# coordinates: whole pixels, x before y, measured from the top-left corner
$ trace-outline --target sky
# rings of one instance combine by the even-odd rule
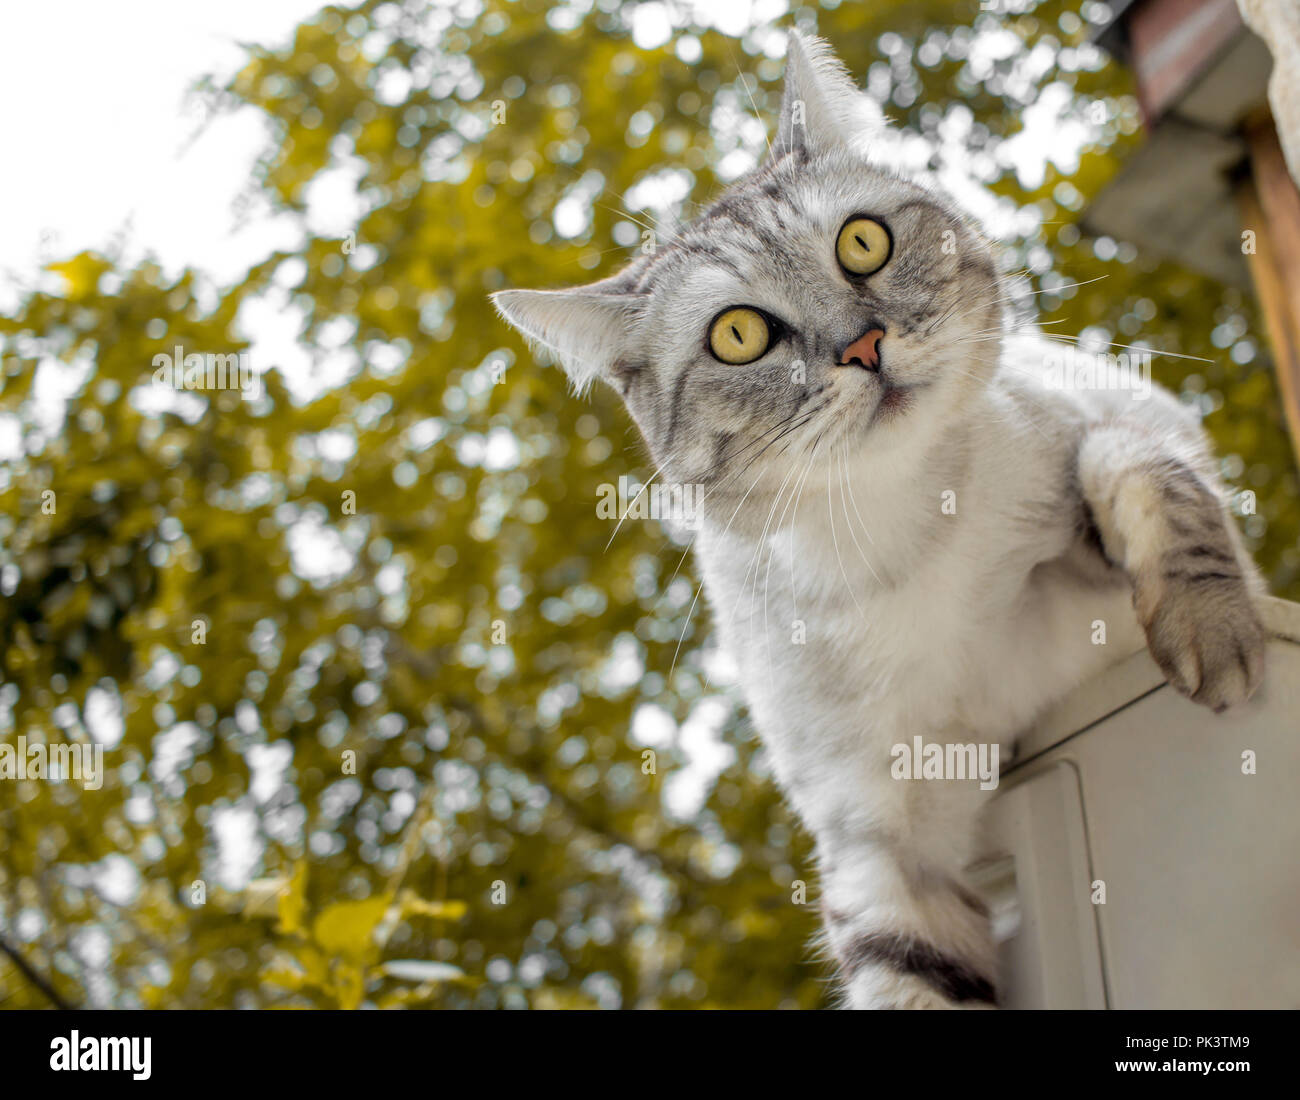
[[[324,6],[325,0],[44,0],[38,3],[5,5],[0,61],[0,148],[20,151],[0,176],[0,310],[15,306],[15,277],[30,283],[43,262],[106,244],[127,228],[127,258],[153,254],[169,272],[199,265],[222,286],[237,282],[252,264],[294,239],[290,223],[256,219],[236,233],[233,202],[247,180],[264,137],[263,123],[251,109],[220,117],[204,129],[201,105],[186,93],[203,74],[232,75],[246,60],[241,42],[273,46],[287,43],[295,26]],[[725,18],[713,21],[743,29],[756,6],[748,0],[721,0],[713,5]],[[649,4],[638,34],[649,41],[669,26],[661,5]]]
[[[263,124],[252,110],[218,118],[195,140],[202,118],[198,103],[185,94],[203,73],[230,74],[243,65],[242,41],[274,46],[287,42],[295,26],[322,6],[322,0],[112,0],[42,0],[34,4],[6,4],[0,51],[0,147],[17,154],[0,173],[0,309],[13,306],[13,275],[30,281],[42,261],[105,245],[129,225],[128,257],[151,251],[169,272],[197,262],[221,284],[236,281],[249,266],[292,237],[289,225],[260,222],[234,233],[233,201],[247,180],[264,135]]]

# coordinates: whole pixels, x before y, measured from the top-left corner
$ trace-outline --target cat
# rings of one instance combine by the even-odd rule
[[[892,746],[925,743],[999,746],[1003,757],[1047,706],[1143,641],[1175,689],[1216,711],[1248,699],[1262,679],[1265,639],[1256,607],[1263,586],[1234,526],[1198,417],[1165,391],[1058,385],[1051,371],[1064,346],[1013,320],[990,245],[946,197],[879,162],[889,133],[881,112],[819,38],[791,32],[779,128],[768,158],[667,242],[610,278],[572,290],[502,290],[493,296],[499,312],[531,341],[551,350],[580,390],[599,378],[620,393],[666,482],[704,485],[695,549],[720,642],[739,667],[741,689],[784,794],[815,839],[825,939],[849,1006],[867,1008],[995,1007],[998,977],[988,911],[965,875],[979,851],[979,814],[992,794],[976,779],[895,779]]]

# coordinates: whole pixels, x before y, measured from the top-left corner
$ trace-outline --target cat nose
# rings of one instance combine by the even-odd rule
[[[856,363],[867,370],[878,371],[880,362],[879,349],[879,342],[886,332],[881,328],[871,328],[844,349],[839,358],[839,365],[846,366]]]

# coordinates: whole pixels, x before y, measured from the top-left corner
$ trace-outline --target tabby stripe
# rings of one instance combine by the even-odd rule
[[[663,445],[665,449],[670,446],[675,435],[678,421],[681,411],[683,398],[689,374],[688,370],[682,369],[679,374],[674,385],[669,423]]]
[[[1224,549],[1206,544],[1202,544],[1192,548],[1179,551],[1182,556],[1190,558],[1206,558],[1228,564],[1236,564],[1236,558],[1230,553]]]
[[[1207,581],[1240,580],[1241,576],[1240,570],[1228,571],[1211,570],[1197,571],[1189,569],[1171,569],[1163,570],[1162,577],[1166,580],[1177,580],[1189,583],[1199,583]]]
[[[865,964],[879,964],[922,979],[950,1000],[957,1002],[980,1001],[996,1004],[996,997],[992,983],[961,962],[948,957],[932,945],[895,933],[876,932],[864,934],[854,939],[846,951],[845,966],[850,977]]]
[[[1182,465],[1177,465],[1156,472],[1160,479],[1158,487],[1166,502],[1173,506],[1202,506],[1215,503],[1214,495],[1206,488],[1192,471]]]

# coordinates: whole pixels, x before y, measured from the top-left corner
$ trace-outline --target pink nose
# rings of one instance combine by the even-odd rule
[[[875,328],[866,332],[846,348],[840,357],[839,365],[846,366],[856,363],[869,370],[876,370],[879,366],[879,342],[885,334],[883,329]]]

